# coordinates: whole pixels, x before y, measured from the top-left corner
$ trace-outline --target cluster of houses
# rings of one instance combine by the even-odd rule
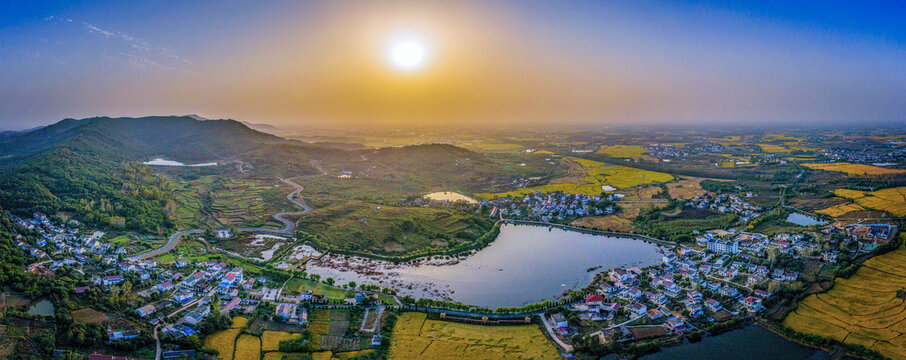
[[[79,266],[88,262],[92,256],[100,256],[103,263],[108,264],[115,264],[119,255],[126,251],[111,244],[100,241],[105,233],[98,231],[90,231],[82,232],[74,226],[79,223],[71,219],[68,224],[55,224],[44,214],[36,211],[31,219],[25,219],[13,216],[12,220],[17,224],[31,230],[36,231],[41,235],[30,243],[21,238],[17,239],[15,245],[25,251],[30,255],[40,260],[49,259],[34,264],[26,270],[38,273],[53,271],[64,265]]]
[[[751,204],[738,195],[734,194],[720,194],[715,196],[709,195],[697,196],[685,203],[685,207],[704,209],[708,209],[722,213],[733,213],[740,216],[740,221],[744,222],[761,216],[761,208]],[[757,195],[751,192],[746,192],[745,197],[756,197]]]
[[[561,221],[568,218],[596,215],[612,214],[616,210],[611,206],[596,206],[604,200],[615,201],[623,198],[624,194],[596,195],[592,196],[579,194],[573,194],[557,192],[544,194],[539,192],[534,192],[523,197],[494,199],[483,201],[482,205],[493,207],[489,216],[494,217],[501,216],[515,218],[523,218],[545,222],[556,220]]]

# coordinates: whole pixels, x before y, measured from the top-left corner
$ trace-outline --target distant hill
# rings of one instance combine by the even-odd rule
[[[31,131],[12,135],[0,141],[0,155],[25,155],[56,147],[65,146],[74,142],[94,143],[98,148],[112,151],[112,155],[123,160],[147,160],[153,156],[162,156],[174,160],[185,162],[220,160],[253,150],[266,143],[286,142],[283,138],[253,130],[236,120],[197,120],[191,116],[156,116],[137,118],[120,118],[98,117],[78,120],[66,119],[55,124]]]

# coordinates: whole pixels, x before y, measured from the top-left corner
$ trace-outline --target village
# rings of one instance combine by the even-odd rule
[[[635,341],[700,330],[734,319],[749,319],[765,311],[776,293],[802,280],[806,260],[817,265],[818,270],[837,268],[841,259],[852,259],[889,242],[897,232],[896,226],[885,224],[851,224],[842,226],[829,225],[817,230],[767,235],[731,229],[716,229],[698,233],[693,244],[677,246],[665,251],[660,264],[646,268],[618,267],[599,274],[582,300],[554,313],[550,309],[543,316],[550,337],[567,348],[575,335],[599,337],[602,341]],[[37,260],[26,271],[49,276],[61,267],[70,266],[85,274],[91,281],[74,289],[77,294],[96,286],[106,292],[118,290],[127,279],[142,304],[134,309],[134,314],[147,325],[136,323],[131,327],[107,328],[109,342],[130,341],[151,327],[174,339],[198,334],[200,323],[213,312],[250,314],[265,303],[272,319],[304,329],[310,307],[331,303],[326,295],[310,291],[284,292],[285,284],[260,276],[247,276],[241,267],[217,260],[195,263],[178,260],[166,268],[153,259],[129,261],[123,248],[104,240],[104,232],[90,230],[80,231],[76,220],[60,225],[39,212],[30,219],[14,218],[17,224],[41,234],[33,240],[18,239],[16,244]],[[613,213],[620,194],[589,196],[557,193],[534,193],[524,197],[490,200],[483,204],[492,208],[490,216],[531,219],[545,222],[590,214]],[[761,216],[760,209],[736,195],[694,197],[684,206],[738,214],[744,221]],[[381,303],[378,294],[360,291],[340,303],[345,306],[373,307]],[[169,349],[171,357],[182,354],[179,349]],[[372,343],[380,345],[380,336],[376,333]]]

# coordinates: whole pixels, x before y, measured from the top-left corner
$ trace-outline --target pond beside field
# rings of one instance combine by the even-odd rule
[[[792,212],[794,213],[790,213],[786,219],[786,221],[797,225],[802,226],[822,225],[828,222],[818,218],[796,212]]]
[[[310,274],[317,274],[323,278],[332,277],[340,284],[352,281],[397,289],[399,294],[456,301],[468,304],[495,308],[499,306],[519,306],[538,301],[557,298],[564,292],[584,287],[592,280],[595,273],[620,266],[633,266],[644,267],[659,263],[662,256],[658,245],[638,240],[590,234],[540,226],[504,224],[496,240],[487,247],[463,259],[423,261],[416,265],[400,265],[367,259],[336,256],[327,256],[317,263],[310,263],[306,271]]]

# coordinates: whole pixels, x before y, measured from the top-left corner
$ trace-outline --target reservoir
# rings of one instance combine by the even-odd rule
[[[142,163],[146,165],[165,166],[189,166],[193,167],[208,166],[214,166],[219,165],[215,162],[211,162],[187,165],[177,161],[163,159],[161,158],[156,158],[152,160]]]
[[[711,337],[706,337],[697,343],[690,343],[664,348],[660,352],[640,357],[644,360],[691,359],[713,360],[722,359],[753,360],[767,359],[784,360],[810,360],[829,359],[829,354],[825,352],[797,344],[756,325],[752,325],[747,327]]]
[[[306,271],[310,274],[318,274],[323,278],[332,277],[340,284],[352,281],[397,289],[400,296],[407,295],[452,301],[493,308],[501,306],[519,306],[548,299],[556,299],[569,290],[581,289],[590,283],[595,273],[618,267],[646,267],[660,263],[662,255],[660,246],[647,242],[628,238],[597,235],[542,226],[503,224],[496,240],[483,249],[465,258],[426,260],[414,265],[398,264],[361,258],[330,255],[315,263],[310,263]]]
[[[811,216],[796,212],[792,212],[794,213],[790,213],[786,219],[786,221],[797,225],[802,226],[822,225],[826,223],[826,221]]]

